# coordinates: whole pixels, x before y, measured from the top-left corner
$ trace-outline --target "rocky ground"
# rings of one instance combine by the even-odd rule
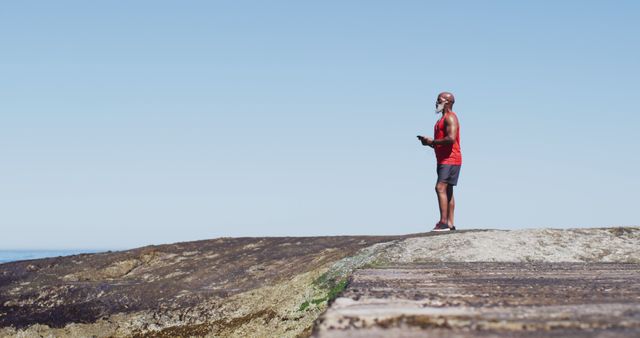
[[[349,285],[316,322],[314,337],[460,337],[640,337],[640,228],[612,228],[603,229],[493,231],[454,234],[430,238],[408,238],[389,245],[363,269],[357,270],[351,275]]]
[[[314,319],[326,308],[328,292],[357,264],[365,264],[372,245],[402,239],[407,236],[339,236],[331,237],[227,238],[145,247],[127,251],[77,255],[0,264],[0,337],[11,336],[94,336],[99,337],[122,336],[252,336],[256,337],[309,335]],[[329,274],[329,268],[345,257],[354,257],[335,266]],[[364,255],[356,255],[362,248]]]
[[[322,338],[363,337],[460,337],[640,337],[640,265],[613,263],[466,263],[456,262],[395,265],[358,270],[354,273],[348,287],[321,317],[316,326],[314,336]]]
[[[292,337],[310,335],[315,321],[315,335],[348,334],[355,337],[367,333],[354,327],[371,328],[368,323],[378,317],[361,314],[363,320],[353,327],[344,325],[344,309],[354,310],[366,300],[392,310],[393,316],[383,315],[385,325],[373,325],[374,329],[401,336],[416,330],[428,330],[435,337],[457,332],[474,332],[486,338],[501,332],[484,328],[506,320],[531,329],[517,331],[524,334],[535,334],[534,328],[544,328],[554,317],[544,317],[554,311],[578,316],[577,322],[596,320],[605,323],[591,327],[601,333],[621,333],[636,329],[638,321],[638,289],[621,287],[629,283],[640,285],[637,272],[640,261],[640,228],[611,228],[603,229],[493,231],[459,231],[454,233],[372,237],[358,236],[290,238],[228,238],[146,247],[127,251],[62,257],[0,264],[0,336],[31,337],[93,336],[98,337],[148,336],[153,337],[195,336]],[[561,289],[569,293],[564,303],[560,301]],[[596,307],[582,309],[580,299]],[[537,297],[536,285],[548,291]],[[341,295],[326,312],[327,303]],[[460,318],[477,322],[463,324]],[[611,313],[623,319],[615,322]],[[527,299],[540,302],[527,304]]]

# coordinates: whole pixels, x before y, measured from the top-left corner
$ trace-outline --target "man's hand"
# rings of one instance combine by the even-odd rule
[[[420,136],[420,135],[416,137],[421,141],[422,145],[427,146],[433,147],[433,139],[428,137]]]

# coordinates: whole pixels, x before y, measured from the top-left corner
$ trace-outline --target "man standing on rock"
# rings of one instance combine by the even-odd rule
[[[455,201],[453,193],[453,188],[457,183],[462,161],[459,130],[460,130],[459,122],[456,114],[452,111],[452,107],[455,101],[454,95],[448,92],[443,92],[438,95],[436,103],[436,114],[441,113],[441,117],[436,123],[434,127],[434,138],[419,136],[418,137],[422,144],[434,148],[437,161],[437,174],[438,178],[435,188],[439,204],[440,218],[433,231],[445,231],[456,230],[454,223],[454,219]]]

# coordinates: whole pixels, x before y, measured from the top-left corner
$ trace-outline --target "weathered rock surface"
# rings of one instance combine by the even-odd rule
[[[554,230],[550,229],[458,233],[429,238],[409,238],[391,243],[369,263],[369,269],[355,270],[345,291],[316,322],[314,336],[319,337],[613,337],[640,337],[640,228],[622,228]]]
[[[637,286],[640,257],[640,228],[496,231],[464,231],[393,236],[284,237],[278,238],[228,238],[146,247],[127,251],[69,256],[0,264],[0,337],[128,337],[132,336],[291,337],[310,335],[315,320],[325,311],[328,301],[341,291],[347,276],[354,276],[344,294],[317,323],[316,335],[339,334],[358,337],[381,333],[403,337],[428,334],[435,337],[454,336],[521,336],[540,337],[539,330],[569,336],[573,333],[604,337],[637,333],[639,290],[622,286],[632,283]],[[328,331],[333,317],[338,323],[346,310],[352,311],[363,320],[354,320],[366,330],[355,330],[350,326]],[[360,304],[369,309],[377,307],[376,314],[358,312]],[[550,326],[561,326],[564,331],[548,331]],[[588,323],[587,329],[575,323]]]
[[[381,256],[382,260],[389,263],[430,262],[590,262],[617,262],[640,263],[640,227],[618,227],[616,228],[567,229],[531,229],[507,231],[497,231],[467,232],[429,238],[413,237],[397,242]]]
[[[228,238],[145,247],[128,251],[79,255],[0,264],[0,336],[20,335],[67,336],[126,336],[151,334],[155,336],[197,335],[260,336],[275,334],[281,336],[294,336],[310,330],[313,321],[325,307],[326,301],[313,303],[300,311],[300,304],[324,297],[327,289],[315,282],[336,262],[374,244],[404,238],[400,236],[338,236],[332,237]]]
[[[315,330],[314,337],[577,337],[640,337],[640,264],[595,263],[465,263],[444,263],[409,264],[358,270],[352,275],[350,285],[318,321]]]

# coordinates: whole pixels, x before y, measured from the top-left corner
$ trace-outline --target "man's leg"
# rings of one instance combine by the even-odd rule
[[[449,204],[447,196],[448,184],[445,182],[437,182],[435,189],[436,191],[439,205],[440,215],[440,223],[444,224],[448,224],[448,206]]]
[[[453,185],[448,185],[447,189],[448,207],[448,212],[447,216],[448,222],[449,227],[454,227],[454,220],[455,200],[453,190]]]

